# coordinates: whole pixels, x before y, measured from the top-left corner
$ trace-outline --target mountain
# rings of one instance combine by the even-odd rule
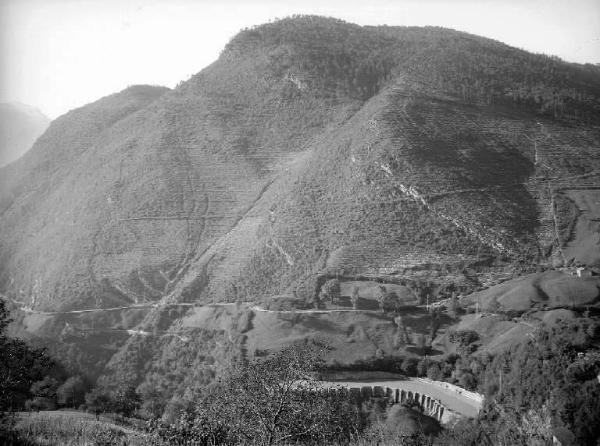
[[[335,360],[349,361],[391,350],[392,321],[367,313],[363,317],[303,315],[289,319],[257,310],[289,300],[296,306],[317,295],[325,280],[338,277],[345,297],[356,284],[366,303],[375,301],[377,284],[384,284],[407,303],[434,301],[455,292],[469,294],[522,274],[575,265],[600,266],[598,239],[600,77],[593,67],[569,64],[552,57],[531,54],[485,38],[441,28],[363,27],[332,19],[302,15],[243,30],[228,43],[217,61],[174,89],[137,85],[56,118],[25,156],[0,171],[0,289],[17,311],[15,332],[50,346],[57,356],[105,383],[126,382],[151,388],[169,374],[166,395],[211,381],[231,357],[250,354],[302,337],[336,337]],[[420,309],[410,318],[415,330],[427,330]],[[584,302],[594,306],[597,295]]]
[[[35,141],[48,127],[50,120],[38,110],[30,106],[18,103],[0,103],[0,167],[12,162],[24,154],[32,145]]]

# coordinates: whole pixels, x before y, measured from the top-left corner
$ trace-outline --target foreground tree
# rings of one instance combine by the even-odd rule
[[[133,386],[127,386],[127,387],[118,389],[112,396],[112,404],[114,411],[124,417],[130,417],[141,407],[141,398]]]
[[[85,393],[88,387],[84,379],[80,375],[76,376],[70,377],[56,390],[58,404],[64,406],[68,406],[76,408],[85,401]]]
[[[237,365],[231,374],[224,379],[221,384],[206,394],[172,427],[157,427],[157,434],[168,442],[192,441],[196,444],[248,444],[263,445],[286,444],[324,444],[348,441],[363,425],[360,411],[345,394],[323,391],[313,377],[322,363],[323,348],[312,343],[287,348],[261,361]]]
[[[113,407],[113,402],[109,394],[106,393],[99,389],[95,388],[90,392],[85,395],[86,409],[92,412],[96,415],[96,419],[98,419],[100,413],[109,412]]]
[[[59,382],[54,378],[50,376],[45,376],[42,380],[34,383],[31,387],[30,392],[33,396],[33,401],[28,404],[29,407],[39,410],[41,409],[46,410],[52,410],[56,409],[57,401],[57,389],[59,386]]]
[[[0,298],[0,413],[22,406],[24,402],[30,394],[30,390],[33,383],[41,379],[45,373],[53,364],[45,349],[34,349],[21,340],[8,337],[6,333],[7,328],[12,320],[6,307],[4,300]]]

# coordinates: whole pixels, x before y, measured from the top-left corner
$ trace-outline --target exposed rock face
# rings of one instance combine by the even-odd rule
[[[112,355],[111,374],[134,355],[124,379],[140,383],[140,371],[179,340],[148,336],[174,332],[187,309],[164,304],[251,300],[277,294],[311,295],[323,275],[336,274],[446,281],[465,267],[569,260],[561,248],[573,235],[576,208],[564,189],[587,188],[598,179],[600,129],[592,122],[599,116],[600,76],[585,69],[520,51],[490,40],[437,28],[363,28],[338,21],[311,17],[284,20],[240,33],[225,49],[218,61],[173,90],[138,85],[57,118],[25,157],[0,171],[0,290],[20,306],[40,311],[65,311],[131,306],[130,310],[81,314],[29,315],[21,323],[30,334],[63,340],[60,353],[99,373]],[[68,335],[75,325],[81,330],[113,330],[110,335],[80,337]],[[239,347],[244,340],[221,333],[226,342]],[[548,73],[540,79],[528,79],[523,73]],[[133,333],[146,333],[144,339],[127,337]],[[557,100],[547,96],[555,88]]]
[[[35,141],[48,127],[50,120],[38,110],[32,107],[23,104],[15,103],[0,103],[0,167],[14,161],[24,154],[32,145]]]

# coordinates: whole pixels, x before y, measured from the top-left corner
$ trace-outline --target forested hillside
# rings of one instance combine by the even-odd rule
[[[330,298],[329,308],[377,311],[391,289],[404,305],[421,305],[479,291],[522,274],[579,266],[591,271],[599,267],[598,212],[600,77],[597,68],[566,63],[552,57],[531,54],[488,39],[442,28],[364,27],[322,17],[298,16],[243,30],[228,43],[218,60],[174,89],[136,85],[59,117],[21,160],[0,170],[0,291],[6,296],[17,319],[11,330],[37,343],[49,345],[54,356],[104,386],[127,384],[147,393],[159,389],[161,404],[197,385],[211,383],[232,359],[260,355],[262,350],[307,337],[335,337],[337,361],[359,343],[367,360],[396,349],[393,317],[366,315],[359,320],[307,316],[300,324],[293,314],[286,322],[253,309],[254,304],[279,306],[287,298],[287,311],[317,307]],[[417,357],[428,332],[430,348],[437,334],[423,306],[410,315],[412,340],[403,352]],[[337,279],[341,296],[334,296],[322,285]],[[219,304],[236,302],[235,312],[219,311]],[[552,296],[554,306],[567,306],[566,298]],[[585,305],[597,305],[597,295],[585,297]],[[440,320],[445,331],[458,321]],[[268,339],[285,329],[285,337]],[[501,319],[496,327],[511,325]]]

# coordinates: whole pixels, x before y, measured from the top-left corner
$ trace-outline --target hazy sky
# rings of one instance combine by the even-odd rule
[[[572,62],[600,63],[600,0],[335,0],[48,0],[0,0],[0,101],[18,101],[36,106],[53,119],[67,111],[134,84],[147,83],[173,87],[216,59],[226,42],[242,28],[294,14],[315,14],[332,16],[359,24],[418,25],[434,25],[448,27],[490,37],[530,51],[555,55]]]

